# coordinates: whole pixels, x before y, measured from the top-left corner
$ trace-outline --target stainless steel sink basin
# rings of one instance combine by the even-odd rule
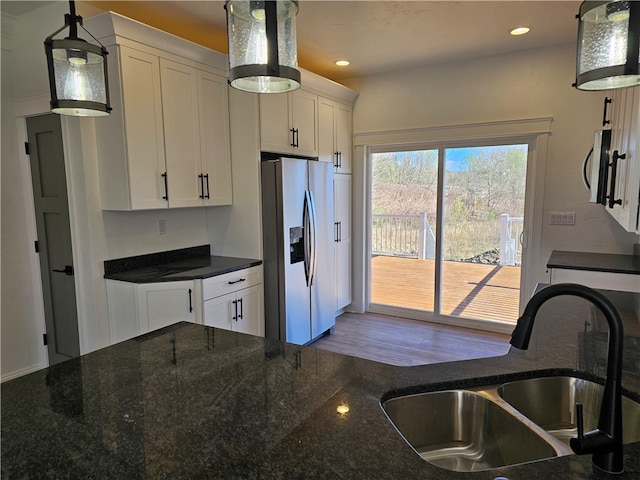
[[[497,388],[497,392],[500,397],[532,421],[568,446],[569,439],[577,435],[575,403],[583,403],[585,432],[597,428],[603,389],[602,386],[594,382],[569,376],[556,376],[521,380],[502,384]],[[640,441],[640,405],[623,395],[622,399],[623,439],[624,444]]]
[[[394,426],[410,446],[425,460],[443,468],[456,471],[478,471],[559,456],[573,454],[568,439],[577,436],[575,403],[582,403],[585,431],[596,429],[603,389],[598,383],[570,376],[535,377],[534,378],[478,387],[413,394],[391,398],[382,402],[383,409]],[[640,441],[640,404],[622,396],[623,440],[624,444]]]
[[[450,390],[397,397],[383,402],[382,406],[388,417],[404,438],[422,458],[445,469],[457,471],[475,471],[528,462],[535,460],[557,456],[557,451],[536,432],[506,410],[487,397],[469,390]]]

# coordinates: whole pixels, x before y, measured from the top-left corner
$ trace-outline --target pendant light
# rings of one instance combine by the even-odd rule
[[[298,10],[298,2],[291,0],[266,1],[228,0],[225,4],[227,23],[229,50],[229,82],[232,87],[240,90],[257,93],[282,93],[300,88],[300,73],[298,69],[295,20]]]
[[[640,85],[640,64],[639,60],[640,46],[640,1],[586,1],[581,4],[579,15],[577,58],[577,79],[575,86],[582,90],[606,90]]]
[[[55,113],[76,116],[108,116],[111,110],[109,99],[107,68],[106,56],[107,52],[106,48],[82,26],[82,17],[76,14],[74,1],[70,0],[70,13],[65,15],[65,25],[45,39],[45,51],[47,59],[51,99],[51,110]],[[78,37],[78,24],[100,45],[94,45]],[[69,28],[69,35],[63,39],[52,39],[67,27]]]

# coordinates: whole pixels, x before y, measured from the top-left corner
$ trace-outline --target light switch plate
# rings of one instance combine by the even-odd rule
[[[575,212],[550,212],[550,224],[553,225],[571,225],[569,226],[575,225]]]

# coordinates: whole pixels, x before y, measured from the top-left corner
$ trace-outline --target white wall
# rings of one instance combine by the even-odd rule
[[[363,133],[547,117],[553,117],[544,184],[542,244],[530,246],[539,250],[540,261],[545,263],[552,250],[565,250],[633,254],[633,244],[640,241],[639,236],[624,231],[605,211],[603,207],[589,204],[581,175],[582,162],[592,144],[594,131],[601,127],[604,92],[582,92],[571,87],[575,74],[575,45],[566,45],[506,55],[363,78],[355,78],[341,82],[359,92],[354,111],[354,134]],[[549,225],[549,211],[576,211],[575,227]],[[543,265],[534,266],[536,281],[548,281]]]
[[[40,366],[40,350],[35,340],[43,331],[38,321],[42,319],[41,305],[33,298],[39,283],[34,283],[30,268],[35,257],[33,250],[33,236],[28,222],[32,209],[29,205],[29,197],[21,183],[25,166],[16,161],[18,150],[16,123],[13,114],[13,96],[16,88],[11,69],[4,67],[13,63],[13,49],[17,18],[2,15],[2,30],[1,73],[2,77],[1,110],[2,133],[1,142],[1,226],[2,232],[0,257],[1,261],[1,362],[2,372],[25,372]]]
[[[46,366],[46,351],[42,344],[44,325],[38,258],[33,249],[35,226],[28,160],[20,150],[25,139],[24,117],[48,111],[48,84],[43,42],[45,37],[63,25],[69,2],[55,2],[16,18],[2,14],[2,177],[1,336],[1,380]],[[110,344],[103,266],[105,260],[209,243],[206,210],[196,208],[146,212],[105,212],[101,209],[94,126],[100,119],[62,117],[71,219],[72,225],[81,348],[83,354]],[[167,221],[167,234],[159,236],[158,219]],[[20,45],[20,56],[15,53],[14,45]]]

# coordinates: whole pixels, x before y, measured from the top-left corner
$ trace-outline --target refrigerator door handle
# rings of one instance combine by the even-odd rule
[[[317,259],[316,254],[316,214],[314,197],[311,191],[305,191],[305,195],[303,215],[304,239],[305,258],[304,263],[307,286],[311,286],[314,279]]]
[[[311,277],[310,286],[314,282],[317,270],[317,214],[315,202],[315,198],[312,191],[309,191],[310,202],[311,234],[311,263]]]
[[[311,267],[310,263],[311,257],[311,232],[310,209],[310,200],[309,191],[305,191],[303,211],[303,232],[304,254],[304,268],[307,287],[311,285]]]

